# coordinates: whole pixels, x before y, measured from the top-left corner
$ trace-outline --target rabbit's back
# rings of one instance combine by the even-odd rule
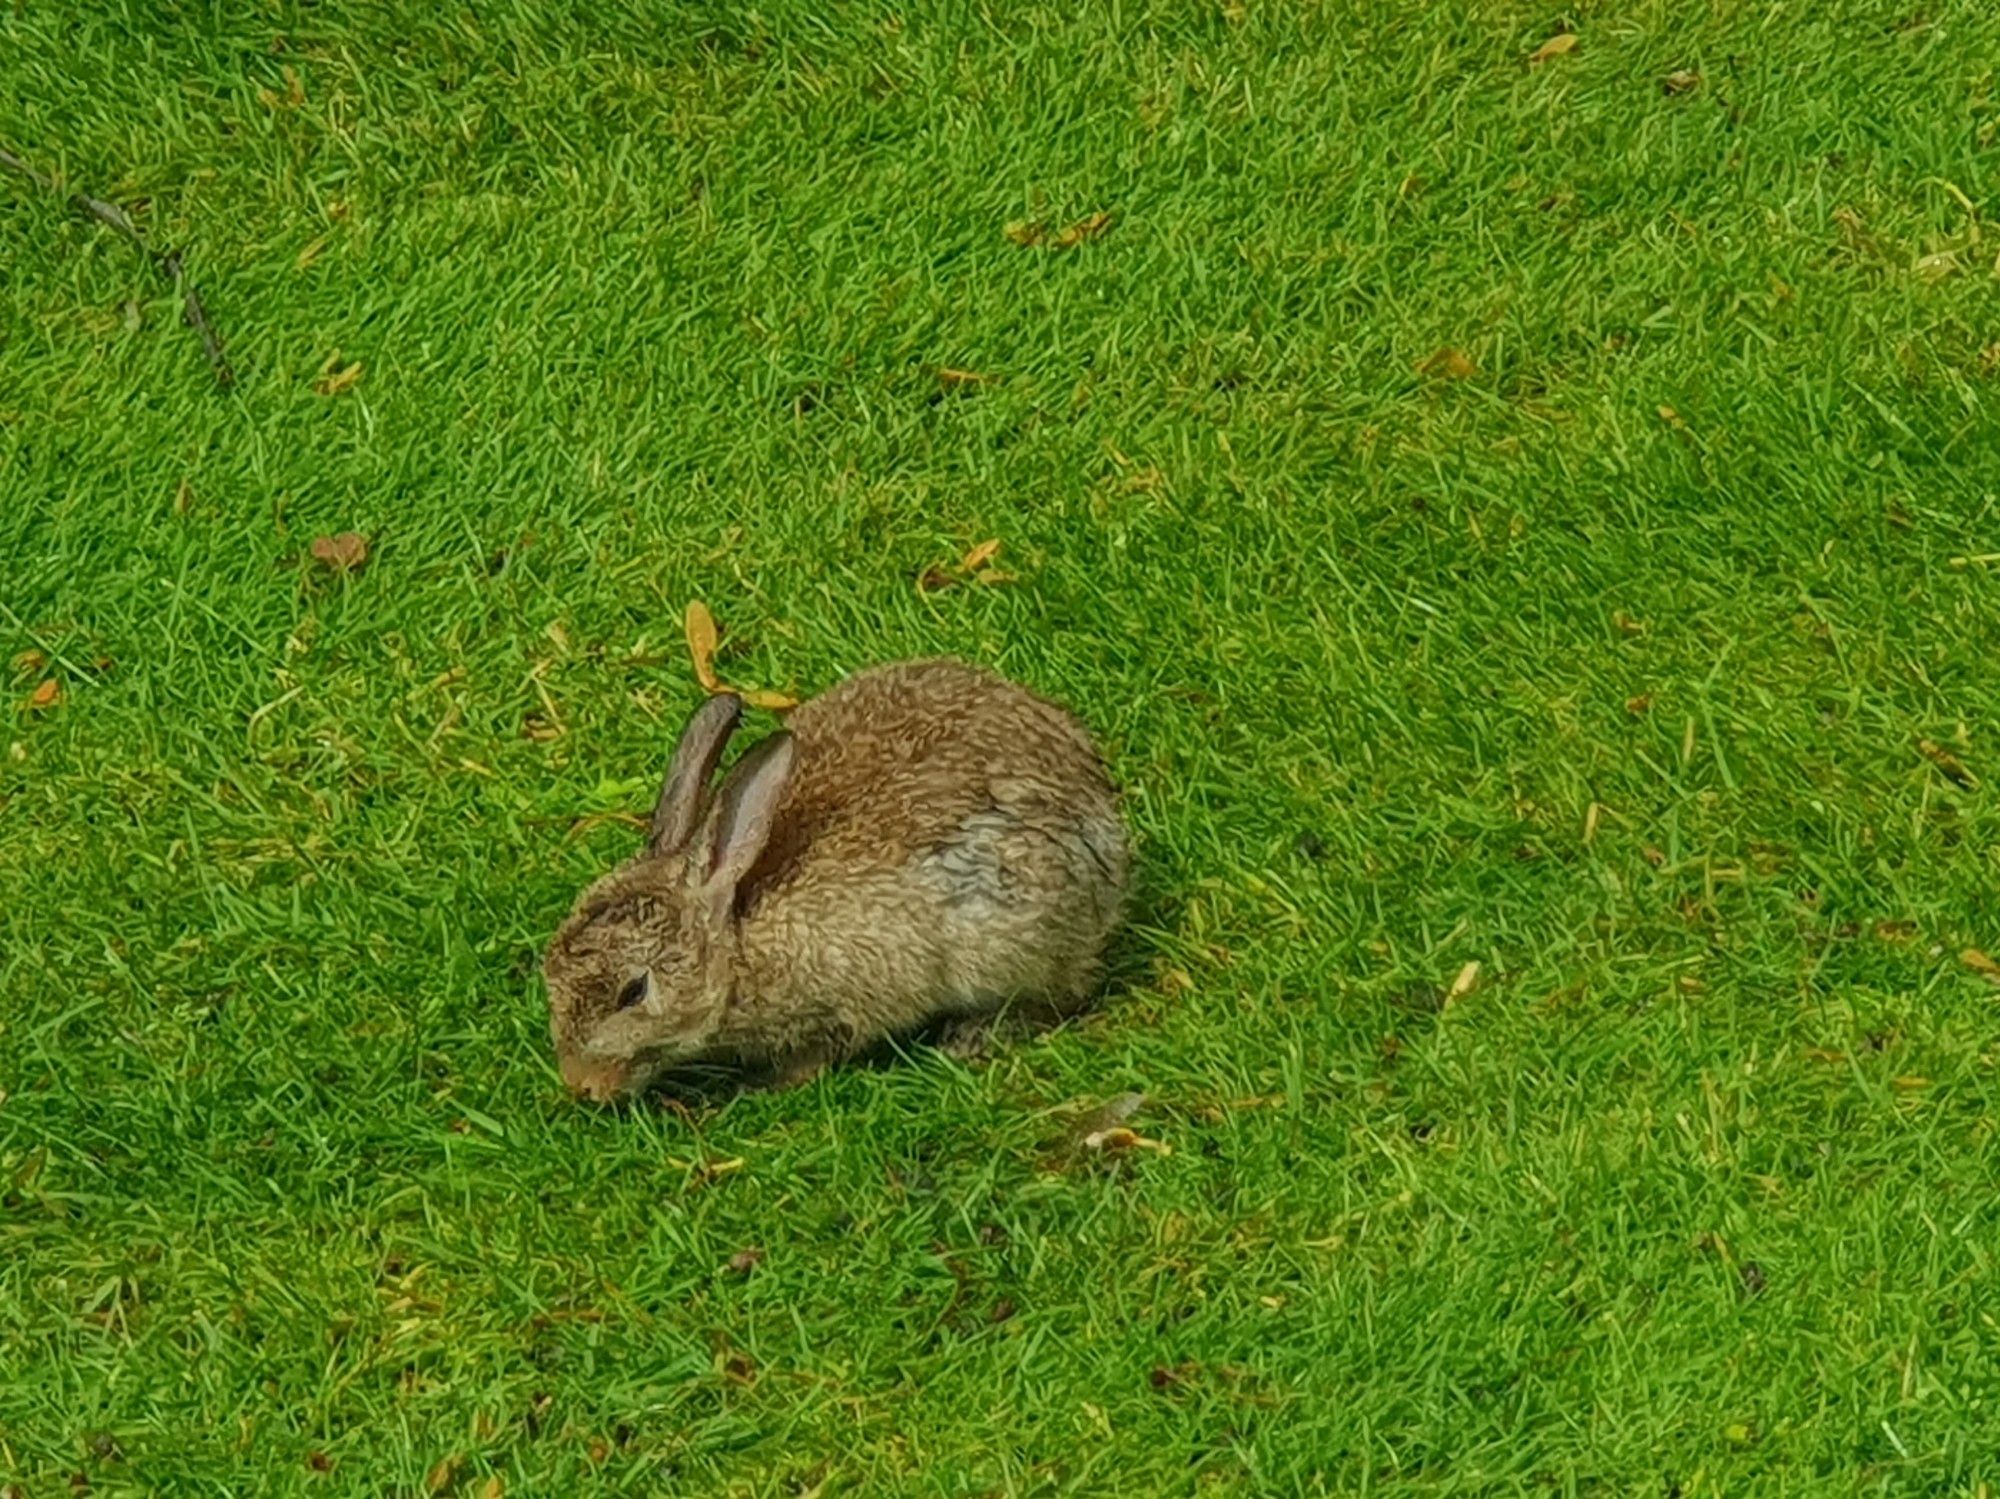
[[[1114,790],[1089,735],[1070,714],[1014,683],[951,660],[899,663],[860,673],[798,708],[787,723],[796,747],[796,769],[769,843],[738,898],[772,1004],[814,1009],[827,1028],[888,1032],[940,1015],[985,1009],[1019,998],[1068,1009],[1087,997],[1124,899],[1129,854]]]

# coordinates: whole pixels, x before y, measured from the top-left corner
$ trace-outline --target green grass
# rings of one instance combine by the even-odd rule
[[[138,214],[156,244],[181,246],[240,376],[219,393],[172,297],[127,244],[16,177],[0,180],[0,671],[0,686],[0,1482],[23,1494],[376,1492],[718,1494],[1984,1493],[2000,1462],[1994,1107],[2000,997],[1958,954],[1999,944],[2000,533],[2000,14],[1982,0],[1748,4],[607,6],[204,6],[97,0],[0,16],[0,144]],[[730,680],[809,693],[871,660],[945,651],[994,665],[1075,705],[1106,740],[1142,845],[1141,916],[1100,1013],[972,1068],[929,1053],[679,1115],[573,1106],[552,1069],[536,957],[578,886],[626,853],[673,734],[697,696],[677,622],[693,596],[716,611]],[[1081,1166],[1044,1152],[1066,1108],[1136,1088],[1167,1155]],[[991,536],[1017,582],[920,595],[913,580]],[[1105,213],[1109,232],[1070,251],[1016,246],[1004,226]],[[373,538],[370,566],[342,579],[310,563],[312,538],[351,527]],[[364,367],[343,395],[312,388],[334,354]],[[1579,48],[1533,68],[1525,56],[1568,25]]]

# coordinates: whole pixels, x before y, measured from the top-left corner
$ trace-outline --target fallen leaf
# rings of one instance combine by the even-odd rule
[[[1041,221],[1029,220],[1010,221],[1004,226],[1003,233],[1006,238],[1017,246],[1031,247],[1041,244],[1045,235],[1045,229]]]
[[[1593,842],[1599,825],[1602,809],[1599,803],[1592,801],[1587,808],[1582,833],[1582,841],[1587,845]]]
[[[370,553],[369,542],[357,532],[348,531],[313,539],[309,548],[310,555],[319,563],[336,572],[346,573],[358,571],[367,564]]]
[[[497,1474],[488,1478],[479,1491],[479,1499],[502,1499],[505,1489],[503,1478]]]
[[[600,1465],[606,1461],[610,1453],[610,1444],[601,1437],[591,1438],[587,1448],[587,1456],[590,1463],[594,1465]]]
[[[26,705],[29,709],[39,711],[48,709],[54,706],[61,700],[62,690],[60,682],[54,678],[46,678],[37,685],[26,700]]]
[[[12,667],[19,674],[27,675],[39,672],[48,663],[44,652],[31,648],[22,651],[12,659]]]
[[[1016,1313],[1016,1305],[1011,1299],[1003,1298],[994,1304],[989,1313],[989,1322],[997,1324],[1010,1320]]]
[[[1084,1136],[1081,1142],[1085,1149],[1098,1151],[1109,1156],[1121,1155],[1136,1150],[1148,1150],[1164,1155],[1173,1153],[1171,1147],[1163,1142],[1146,1137],[1124,1125],[1093,1132]]]
[[[748,1275],[765,1258],[766,1252],[762,1247],[751,1246],[741,1249],[731,1256],[724,1267],[728,1272],[739,1275]]]
[[[1482,967],[1480,961],[1474,960],[1464,964],[1452,982],[1446,994],[1444,1003],[1446,1007],[1468,996],[1476,990],[1480,979]]]
[[[737,1350],[730,1350],[723,1356],[721,1370],[726,1380],[739,1385],[748,1385],[754,1383],[757,1370],[757,1366],[749,1356]]]
[[[980,542],[968,551],[961,560],[960,569],[968,574],[974,572],[997,556],[1002,546],[1001,540],[995,538]]]
[[[1681,69],[1668,74],[1662,80],[1662,90],[1669,95],[1676,95],[1691,92],[1700,86],[1702,79],[1700,73],[1693,70]]]
[[[1682,428],[1685,424],[1682,418],[1676,409],[1670,405],[1661,404],[1656,407],[1658,416],[1669,425],[1676,428]]]
[[[434,1494],[441,1492],[451,1485],[463,1460],[462,1456],[454,1454],[441,1460],[430,1469],[425,1479],[427,1491]]]
[[[1657,847],[1652,845],[1646,845],[1642,850],[1642,855],[1648,864],[1656,868],[1662,866],[1665,861],[1665,853]]]
[[[1579,41],[1577,34],[1570,32],[1562,32],[1550,37],[1527,57],[1530,64],[1539,64],[1559,56],[1567,55],[1575,50]]]
[[[184,479],[177,483],[173,504],[173,512],[178,517],[185,517],[192,508],[194,493],[190,484]]]
[[[307,1465],[316,1473],[328,1473],[332,1468],[333,1464],[331,1459],[323,1451],[313,1450],[307,1455]]]
[[[1644,715],[1651,708],[1653,699],[1651,693],[1640,693],[1628,698],[1624,703],[1625,710],[1628,714],[1636,717]]]
[[[968,370],[949,367],[940,367],[937,372],[938,380],[948,388],[954,388],[991,383],[991,377]]]
[[[1185,1362],[1176,1366],[1155,1365],[1149,1372],[1148,1383],[1156,1390],[1164,1389],[1189,1382],[1198,1372],[1198,1366],[1191,1362]]]
[[[1982,950],[1975,948],[1967,948],[1960,953],[1960,960],[1963,965],[1996,986],[2000,988],[2000,963],[1997,963]]]
[[[1935,766],[1949,779],[1966,790],[1974,788],[1979,784],[1956,755],[1930,739],[1920,737],[1916,742],[1917,751]]]
[[[1191,990],[1195,987],[1193,978],[1182,968],[1168,968],[1160,974],[1158,986],[1162,992],[1170,995]]]
[[[722,1159],[711,1159],[692,1164],[682,1161],[673,1161],[669,1163],[681,1169],[691,1172],[690,1187],[704,1186],[743,1169],[747,1163],[746,1158],[735,1157]]]
[[[322,254],[328,243],[327,237],[323,236],[308,243],[299,253],[295,261],[295,268],[300,271],[308,269]]]
[[[957,580],[942,569],[934,565],[925,569],[920,575],[917,581],[918,590],[925,593],[942,591],[956,585]]]
[[[363,370],[363,362],[359,360],[342,364],[342,357],[336,350],[322,366],[319,374],[313,383],[313,390],[323,396],[336,396],[351,388],[361,377]]]
[[[1106,232],[1113,220],[1109,212],[1097,212],[1065,228],[1051,242],[1054,249],[1067,250],[1097,238]]]
[[[747,706],[770,711],[786,711],[797,706],[798,699],[781,692],[764,689],[740,689],[739,695]]]
[[[1940,252],[1921,257],[1915,263],[1914,270],[1919,277],[1927,282],[1934,283],[1946,278],[1960,270],[1960,264],[1955,252]]]
[[[1464,352],[1449,346],[1442,346],[1416,364],[1419,373],[1454,379],[1470,378],[1478,373],[1478,367]]]
[[[705,604],[695,599],[687,604],[684,617],[684,629],[694,672],[700,684],[711,693],[720,691],[722,685],[713,672],[713,657],[719,643],[719,634],[712,615]]]
[[[1620,609],[1613,612],[1612,619],[1614,625],[1623,635],[1636,636],[1644,633],[1646,626],[1644,622],[1635,618],[1624,610]]]

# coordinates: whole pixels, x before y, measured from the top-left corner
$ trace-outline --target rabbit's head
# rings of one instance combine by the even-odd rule
[[[738,946],[734,908],[738,886],[764,848],[790,778],[794,749],[789,735],[777,732],[746,753],[711,798],[707,788],[742,709],[737,697],[711,697],[691,720],[674,752],[642,853],[586,890],[551,942],[544,965],[551,1010],[551,1030],[564,1080],[574,1092],[600,1102],[639,1092],[666,1067],[699,1057],[712,1045],[731,1001]]]

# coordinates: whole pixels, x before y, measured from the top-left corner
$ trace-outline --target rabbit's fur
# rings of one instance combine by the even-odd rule
[[[941,1021],[971,1024],[1007,1006],[1060,1016],[1089,999],[1125,898],[1130,855],[1115,792],[1089,735],[1070,714],[1015,684],[955,661],[931,660],[881,666],[859,673],[793,711],[787,727],[746,752],[712,796],[707,787],[742,709],[734,696],[711,697],[693,717],[675,750],[644,850],[584,892],[545,956],[553,1038],[566,1083],[598,1101],[639,1091],[669,1066],[708,1062],[757,1070],[794,1082],[879,1040]]]

